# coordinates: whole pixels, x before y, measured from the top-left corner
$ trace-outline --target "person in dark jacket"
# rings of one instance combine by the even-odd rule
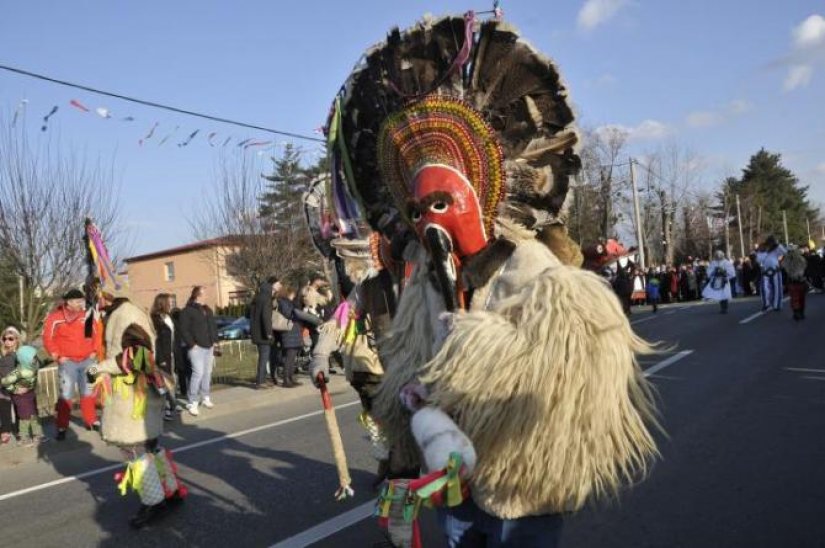
[[[303,384],[294,380],[297,356],[303,345],[303,329],[307,326],[318,326],[321,322],[320,318],[304,311],[294,302],[295,290],[282,290],[281,295],[277,297],[277,311],[293,324],[289,330],[279,332],[280,339],[283,355],[284,377],[284,388],[292,388]]]
[[[188,398],[188,393],[189,379],[191,375],[191,367],[186,350],[185,344],[182,340],[181,336],[180,323],[181,309],[176,307],[171,309],[170,316],[173,323],[175,336],[173,352],[173,359],[177,383],[178,394],[183,398]]]
[[[199,415],[199,403],[208,408],[215,407],[210,397],[211,377],[214,361],[215,347],[218,341],[217,330],[212,309],[205,304],[206,289],[202,286],[194,286],[189,300],[181,315],[180,326],[181,336],[186,346],[188,355],[192,368],[192,374],[190,380],[187,409],[193,416]]]
[[[281,289],[281,284],[276,276],[270,276],[267,280],[261,283],[258,291],[250,307],[250,328],[252,341],[258,348],[258,357],[256,383],[256,389],[260,389],[265,387],[267,364],[269,364],[271,378],[273,385],[277,385],[275,372],[276,364],[271,358],[274,339],[272,327],[273,293],[277,293]]]
[[[155,297],[150,315],[156,336],[155,343],[155,361],[158,367],[174,378],[175,360],[176,334],[175,326],[171,316],[171,295],[167,293],[160,293]],[[167,399],[164,414],[164,420],[173,420],[176,403],[173,393],[167,392]]]

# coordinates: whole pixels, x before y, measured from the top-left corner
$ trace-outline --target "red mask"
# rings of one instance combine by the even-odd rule
[[[423,241],[426,229],[434,225],[446,232],[452,243],[454,253],[460,258],[475,254],[487,245],[487,236],[483,225],[480,205],[476,194],[466,177],[457,170],[445,165],[436,164],[423,167],[416,174],[413,180],[413,201],[411,205],[410,216],[415,225],[418,235]]]

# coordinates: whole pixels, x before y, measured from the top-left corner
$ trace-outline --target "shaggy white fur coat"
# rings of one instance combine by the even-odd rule
[[[546,246],[514,228],[499,227],[502,234],[517,243],[514,252],[483,287],[476,289],[470,311],[454,317],[449,334],[440,333],[443,328],[441,300],[423,269],[417,268],[403,294],[391,332],[381,348],[386,372],[375,410],[394,448],[396,461],[412,467],[421,459],[410,431],[409,415],[397,396],[403,386],[412,381],[422,381],[429,391],[428,404],[445,411],[471,440],[479,459],[470,479],[473,499],[485,512],[507,519],[579,509],[591,496],[617,492],[618,487],[644,471],[657,449],[646,424],[655,423],[650,389],[634,357],[651,349],[634,334],[615,295],[597,275],[561,264]]]
[[[130,387],[126,398],[116,392],[104,406],[102,414],[102,437],[107,442],[123,446],[135,445],[160,436],[163,432],[163,415],[164,401],[153,388],[148,389],[145,416],[138,419],[132,417],[134,398],[134,390]],[[101,361],[97,367],[100,372],[115,377],[122,374],[115,357],[122,353],[122,338],[125,331],[131,324],[137,324],[154,340],[154,330],[149,316],[141,309],[127,301],[118,306],[106,320],[105,335],[106,359]]]

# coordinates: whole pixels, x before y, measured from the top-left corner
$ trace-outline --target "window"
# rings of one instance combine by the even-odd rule
[[[168,262],[164,264],[165,278],[166,281],[175,281],[175,271],[174,262]]]

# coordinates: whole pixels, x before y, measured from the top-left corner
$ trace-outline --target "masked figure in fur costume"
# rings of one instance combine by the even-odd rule
[[[163,432],[164,395],[170,390],[174,391],[174,383],[154,362],[153,343],[155,336],[151,321],[147,314],[129,301],[123,293],[116,295],[103,293],[100,300],[105,309],[105,326],[104,337],[106,358],[93,367],[89,374],[97,377],[95,385],[103,405],[101,434],[104,440],[121,448],[128,459],[126,471],[115,476],[121,494],[125,495],[128,489],[136,491],[141,499],[140,509],[130,522],[135,527],[142,527],[167,508],[167,503],[179,503],[186,495],[186,490],[177,477],[176,466],[169,451],[159,447],[159,438]]]
[[[424,467],[432,480],[427,501],[441,505],[439,518],[450,545],[553,546],[558,541],[562,512],[580,509],[589,498],[616,492],[620,485],[645,470],[656,449],[647,425],[653,418],[650,391],[634,356],[650,347],[633,333],[616,297],[598,275],[580,269],[581,253],[563,228],[564,204],[570,178],[580,167],[573,118],[556,66],[521,39],[514,29],[500,21],[479,22],[471,14],[424,21],[406,31],[392,30],[386,41],[368,50],[335,101],[329,125],[335,195],[354,202],[376,231],[387,217],[400,215],[413,236],[403,250],[409,273],[390,332],[380,346],[385,375],[374,408],[403,467]],[[417,493],[417,481],[393,485]],[[411,539],[395,537],[397,544],[416,544],[414,527]],[[431,492],[433,485],[443,486],[443,496]]]
[[[807,262],[801,250],[797,248],[788,251],[783,260],[783,266],[787,275],[788,284],[788,288],[794,320],[798,321],[805,318],[805,303],[808,286],[806,275]]]
[[[389,465],[388,452],[383,434],[372,415],[373,400],[383,376],[383,368],[378,357],[377,342],[387,331],[396,307],[397,290],[393,278],[380,259],[381,235],[362,228],[370,235],[366,237],[332,238],[331,232],[321,232],[319,219],[326,218],[323,204],[327,203],[329,191],[313,188],[303,197],[308,226],[317,250],[332,264],[340,303],[331,318],[319,327],[317,344],[312,349],[310,375],[316,386],[320,374],[327,383],[329,379],[330,360],[337,358],[343,367],[346,377],[361,399],[362,407],[359,422],[369,433],[374,458],[380,462],[374,486],[379,484],[387,474]]]

